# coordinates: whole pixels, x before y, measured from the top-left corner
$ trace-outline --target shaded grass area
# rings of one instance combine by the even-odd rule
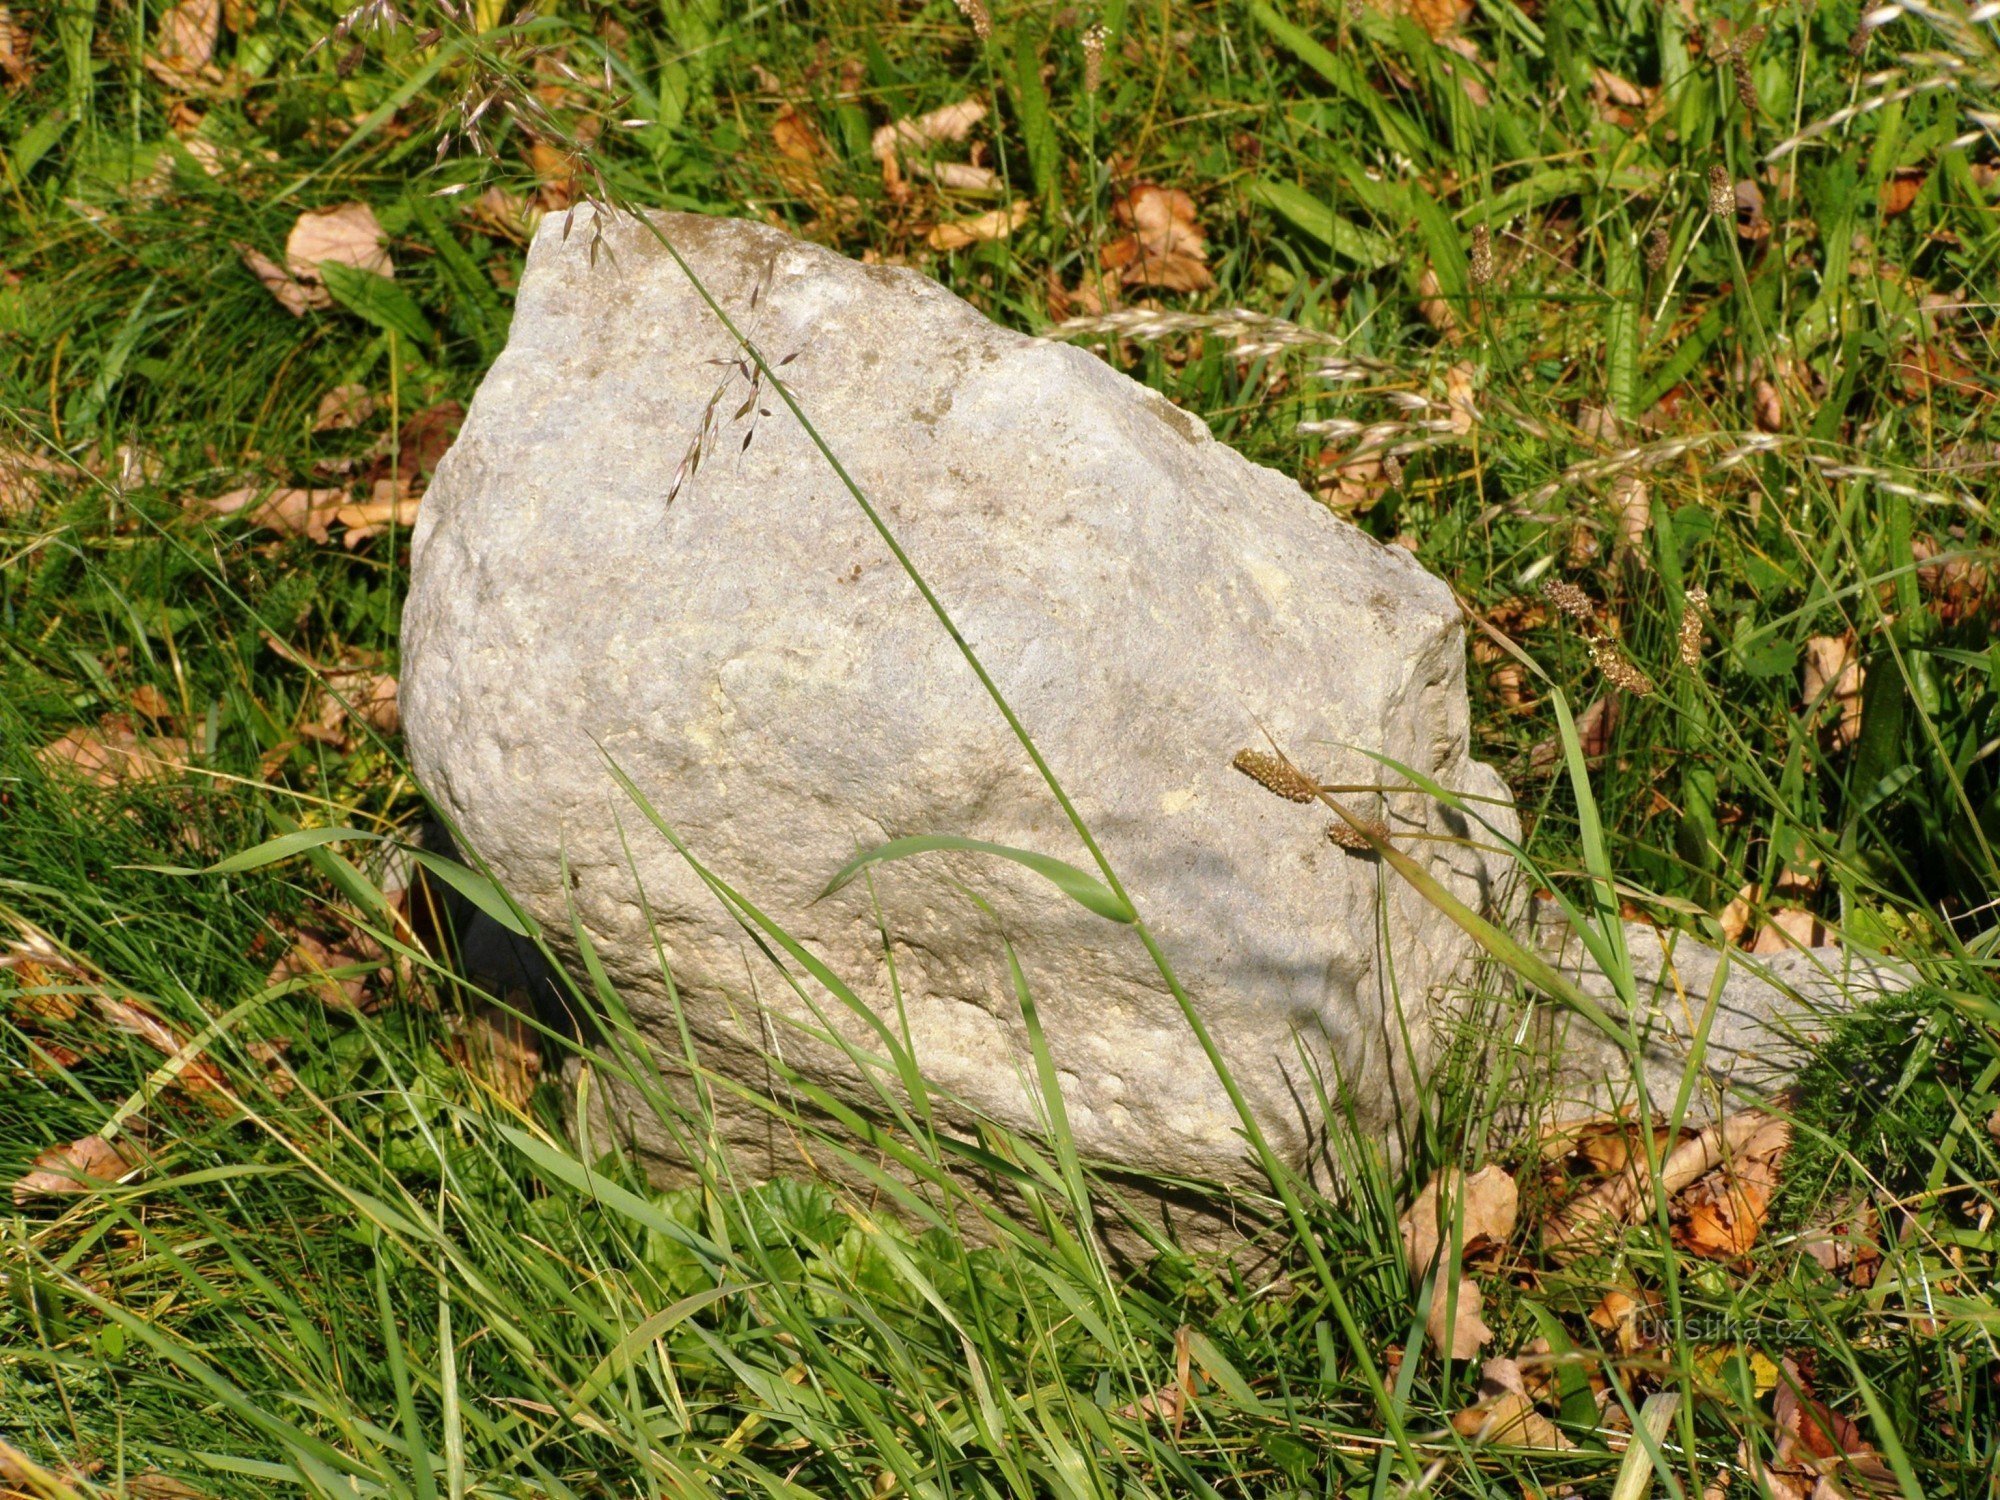
[[[539,15],[437,15],[229,6],[206,72],[162,76],[159,13],[108,3],[13,9],[0,221],[0,909],[39,956],[7,971],[0,1172],[102,1128],[160,1067],[160,1053],[65,1000],[133,997],[207,1045],[234,1107],[172,1089],[140,1114],[149,1164],[129,1188],[21,1205],[5,1228],[0,1437],[48,1472],[3,1473],[30,1493],[190,1484],[203,1493],[1410,1493],[1613,1493],[1626,1456],[1559,1399],[1576,1451],[1525,1453],[1454,1431],[1479,1371],[1429,1354],[1396,1243],[1396,1206],[1438,1166],[1498,1156],[1538,1180],[1534,1143],[1488,1137],[1486,1082],[1468,1062],[1436,1079],[1411,1158],[1392,1169],[1359,1153],[1344,1197],[1297,1188],[1332,1287],[1285,1227],[1258,1273],[1178,1255],[1119,1279],[1094,1249],[1058,1146],[995,1132],[977,1144],[1021,1192],[1011,1216],[973,1208],[964,1149],[914,1124],[873,1140],[790,1120],[814,1150],[902,1164],[869,1204],[805,1183],[743,1184],[696,1148],[704,1185],[662,1196],[564,1133],[557,1085],[516,1106],[458,1060],[471,1000],[422,963],[372,983],[370,1016],[269,978],[295,927],[356,890],[332,854],[232,876],[168,877],[302,824],[409,830],[423,805],[390,737],[306,735],[323,687],[306,663],[392,662],[406,551],[395,529],[352,548],[275,537],[186,506],[244,486],[354,487],[402,453],[411,416],[469,397],[503,337],[529,219],[588,197],[775,218],[849,252],[914,263],[1014,327],[1105,318],[1081,338],[1385,540],[1402,540],[1547,672],[1475,642],[1475,734],[1518,792],[1548,879],[1608,857],[1635,909],[1705,931],[1744,892],[1748,940],[1777,904],[1919,966],[1923,987],[1841,1028],[1797,1092],[1798,1141],[1772,1228],[1739,1266],[1677,1251],[1662,1213],[1609,1258],[1561,1274],[1509,1245],[1488,1276],[1497,1351],[1574,1341],[1618,1408],[1680,1394],[1667,1445],[1621,1493],[1694,1494],[1774,1445],[1773,1367],[1788,1357],[1890,1463],[1890,1492],[1987,1494],[1995,1474],[1992,1243],[2000,1073],[1991,967],[2000,819],[2000,652],[1992,644],[1994,149],[1969,117],[1996,82],[1991,28],[1903,16],[1853,45],[1858,8],[1483,7],[1465,23],[1482,72],[1405,16],[1262,5],[998,8],[986,43],[951,6],[554,5]],[[243,265],[244,245],[277,259],[300,210],[369,202],[396,259],[396,300],[353,287],[293,319]],[[1185,190],[1207,238],[1208,289],[1106,288],[1100,271],[1138,181]],[[974,139],[995,187],[887,189],[871,132],[975,93],[993,106]],[[107,713],[185,746],[171,775],[80,787],[32,752]],[[1665,1337],[1628,1349],[1587,1314],[1611,1286],[1662,1294]],[[1827,1219],[1870,1224],[1882,1263],[1866,1285],[1801,1251]],[[1022,199],[1029,213],[1009,237],[937,254],[929,230]],[[1311,336],[1277,351],[1200,318],[1241,306]],[[1866,681],[1805,689],[1814,641],[1836,641]],[[319,430],[322,397],[354,384],[378,407],[359,427]],[[1593,637],[1658,684],[1645,696],[1613,689]],[[1480,1024],[1510,1027],[1520,987],[1496,973]],[[1594,846],[1568,770],[1582,763],[1607,829]],[[1568,747],[1556,735],[1558,688],[1597,726]],[[1691,586],[1707,592],[1693,668],[1680,660]],[[1162,1408],[1184,1350],[1195,1396],[1176,1421]],[[1540,599],[1555,577],[1585,591],[1581,620]],[[1107,28],[1098,91],[1084,88],[1090,24]]]

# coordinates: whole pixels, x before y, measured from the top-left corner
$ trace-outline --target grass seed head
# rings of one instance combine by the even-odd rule
[[[1084,61],[1084,87],[1087,95],[1095,95],[1101,86],[1104,57],[1108,38],[1108,28],[1101,22],[1092,24],[1083,34],[1081,44]]]
[[[1734,187],[1727,169],[1724,165],[1717,163],[1708,168],[1708,207],[1711,214],[1718,218],[1733,218],[1736,212],[1736,197]]]
[[[984,42],[991,37],[993,27],[991,15],[985,0],[955,0],[957,7],[970,23],[977,37]]]
[[[1248,749],[1238,751],[1232,762],[1234,767],[1273,793],[1290,801],[1304,803],[1318,800],[1318,785],[1314,780],[1279,756]]]
[[[1739,102],[1747,114],[1755,115],[1759,108],[1759,101],[1748,55],[1740,49],[1734,53],[1732,61],[1735,89]]]
[[[1698,585],[1685,589],[1684,596],[1686,607],[1681,618],[1678,637],[1678,653],[1683,665],[1692,670],[1699,667],[1703,640],[1702,617],[1709,612],[1709,599],[1705,589]]]
[[[1667,265],[1671,254],[1671,239],[1664,227],[1656,225],[1649,234],[1645,254],[1645,263],[1649,272],[1656,275],[1663,271]]]
[[[1612,685],[1636,696],[1648,696],[1656,690],[1654,681],[1627,659],[1608,635],[1598,634],[1591,637],[1588,644],[1592,662]]]
[[[1326,834],[1329,841],[1340,848],[1354,852],[1369,852],[1374,846],[1367,835],[1373,835],[1375,839],[1386,842],[1389,837],[1389,828],[1378,818],[1358,818],[1359,828],[1342,821],[1333,822],[1327,827]]]
[[[1594,611],[1591,600],[1581,588],[1564,580],[1552,579],[1544,584],[1541,591],[1545,599],[1563,613],[1579,621],[1587,622],[1592,618]]]
[[[1495,262],[1491,234],[1488,226],[1480,225],[1474,228],[1472,235],[1469,267],[1471,282],[1476,287],[1485,287],[1492,283],[1495,273]]]

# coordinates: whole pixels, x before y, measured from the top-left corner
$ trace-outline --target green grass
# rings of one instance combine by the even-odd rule
[[[2000,1470],[1994,1267],[1999,1104],[2000,648],[1994,645],[1995,149],[1970,112],[1993,109],[2000,61],[1992,30],[1899,18],[1852,55],[1857,6],[1741,8],[1483,4],[1470,21],[1491,104],[1467,101],[1461,60],[1404,19],[1311,4],[999,6],[984,46],[952,5],[559,4],[477,30],[441,9],[334,39],[330,5],[231,7],[209,83],[173,88],[144,67],[155,9],[105,1],[12,8],[26,66],[0,88],[0,485],[37,463],[0,525],[0,943],[39,931],[76,960],[0,980],[0,1178],[141,1102],[151,1165],[129,1187],[17,1207],[0,1231],[0,1439],[56,1476],[8,1473],[28,1493],[138,1492],[172,1474],[205,1494],[1405,1494],[1698,1494],[1773,1423],[1757,1360],[1793,1358],[1914,1494],[1991,1495]],[[1217,286],[1159,301],[1181,313],[1245,308],[1306,330],[1275,354],[1201,326],[1079,334],[1114,362],[1416,554],[1520,644],[1534,670],[1475,636],[1475,736],[1521,799],[1536,876],[1603,918],[1624,901],[1702,933],[1739,889],[1789,882],[1829,929],[1911,963],[1919,988],[1842,1026],[1798,1085],[1797,1142],[1770,1227],[1742,1266],[1676,1251],[1663,1216],[1633,1229],[1612,1260],[1553,1270],[1523,1231],[1483,1279],[1498,1354],[1540,1336],[1603,1352],[1589,1309],[1612,1284],[1659,1290],[1668,1338],[1588,1363],[1621,1374],[1620,1406],[1680,1395],[1654,1462],[1595,1443],[1561,1454],[1474,1447],[1449,1428],[1480,1372],[1430,1355],[1397,1250],[1396,1212],[1439,1165],[1503,1160],[1537,1193],[1534,1143],[1492,1128],[1531,1081],[1489,1077],[1470,1048],[1433,1080],[1406,1159],[1390,1165],[1355,1143],[1340,1196],[1282,1177],[1242,1211],[1267,1225],[1257,1271],[1172,1251],[1136,1272],[1106,1266],[1083,1199],[1108,1192],[1060,1129],[960,1142],[935,1130],[920,1081],[879,1119],[827,1124],[772,1106],[824,1159],[899,1164],[869,1204],[808,1181],[747,1185],[703,1149],[702,1120],[666,1099],[702,1185],[663,1195],[563,1131],[565,1081],[512,1108],[451,1057],[473,997],[421,956],[366,1016],[266,979],[291,927],[336,901],[369,907],[354,845],[218,876],[172,876],[304,825],[410,833],[425,809],[392,738],[302,739],[316,663],[393,658],[407,551],[393,533],[347,551],[188,514],[183,504],[256,483],[325,484],[364,470],[412,414],[471,393],[503,338],[523,244],[486,189],[771,217],[851,253],[908,260],[1011,326],[1048,328],[1051,278],[1073,292],[1119,229],[1113,204],[1138,179],[1193,195]],[[299,211],[362,199],[389,232],[401,299],[337,284],[335,306],[292,319],[241,265],[242,244],[276,258]],[[869,133],[975,92],[995,105],[979,135],[1004,185],[991,195],[886,194]],[[149,687],[197,752],[184,775],[95,791],[50,776],[33,749],[129,704]],[[134,996],[207,1047],[241,1109],[139,1094],[162,1057],[91,1010],[51,1021],[50,1000]],[[1852,631],[1867,680],[1851,745],[1800,698],[1806,641]],[[1535,596],[1553,578],[1581,586],[1653,694],[1614,694],[1577,626]],[[1798,1243],[1829,1211],[1874,1224],[1884,1261],[1867,1287],[1819,1270]],[[928,225],[1019,198],[1033,207],[1012,237],[944,256],[925,248]],[[1354,428],[1387,422],[1402,477],[1333,493]],[[1468,1002],[1470,1031],[1509,1029],[1530,987],[1497,963]],[[1741,236],[1706,206],[1711,166],[1761,182],[1763,213]],[[1199,1387],[1180,1429],[1119,1413],[1174,1380],[1178,1339]],[[612,992],[591,990],[613,1046],[592,1068],[653,1076]],[[358,431],[313,431],[323,393],[358,382],[384,407]],[[771,135],[783,103],[811,120],[827,148],[803,177]],[[1686,588],[1710,596],[1699,667],[1678,661]],[[1616,721],[1589,757],[1565,717],[1610,694]],[[1657,91],[1643,105],[1599,107],[1593,68]],[[1084,92],[1082,29],[1108,27],[1102,88]],[[1754,20],[1768,29],[1741,69],[1716,54]],[[981,1174],[1013,1184],[1006,1211],[972,1193]],[[1914,199],[1888,214],[1883,188],[1922,172]],[[1469,381],[1477,422],[1442,422]]]

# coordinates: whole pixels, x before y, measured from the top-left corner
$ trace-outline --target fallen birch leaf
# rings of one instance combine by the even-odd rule
[[[1026,200],[1018,200],[1004,209],[995,209],[971,218],[938,224],[928,232],[927,242],[933,250],[948,252],[964,248],[977,243],[1005,238],[1029,219],[1031,204]]]
[[[139,1167],[141,1159],[135,1149],[93,1133],[71,1143],[49,1149],[38,1156],[29,1171],[12,1184],[12,1201],[18,1206],[38,1197],[84,1194],[113,1183]]]
[[[1538,1410],[1526,1387],[1522,1371],[1515,1360],[1489,1358],[1482,1366],[1478,1401],[1452,1416],[1452,1427],[1460,1435],[1476,1443],[1501,1443],[1545,1449],[1568,1449],[1575,1444]]]
[[[1541,1237],[1544,1251],[1560,1265],[1599,1246],[1650,1206],[1654,1187],[1641,1160],[1569,1201],[1544,1221]],[[1670,1199],[1728,1159],[1734,1159],[1771,1118],[1758,1110],[1739,1112],[1681,1142],[1661,1162],[1658,1188]]]
[[[1914,205],[1927,179],[1928,173],[1924,168],[1899,172],[1882,183],[1878,197],[1880,215],[1886,219],[1908,212]]]

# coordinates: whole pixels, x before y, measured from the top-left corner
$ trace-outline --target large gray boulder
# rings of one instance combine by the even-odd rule
[[[752,403],[735,342],[646,226],[582,212],[567,240],[548,222],[531,248],[511,334],[421,508],[404,629],[402,716],[418,777],[461,834],[567,954],[571,907],[671,1073],[680,1049],[657,937],[703,1062],[723,1076],[767,1088],[770,1056],[863,1107],[878,1096],[610,773],[615,761],[699,858],[832,967],[912,1048],[930,1080],[976,1113],[1028,1130],[1042,1117],[1004,943],[1017,952],[1045,1027],[1077,1144],[1086,1157],[1138,1172],[1261,1186],[1235,1110],[1134,929],[1093,914],[1017,863],[955,852],[880,866],[865,883],[817,898],[856,850],[908,835],[954,833],[1089,863],[1016,738],[809,436],[767,389]],[[1321,1171],[1330,1095],[1391,1149],[1430,1051],[1440,989],[1461,974],[1471,951],[1460,930],[1381,864],[1326,839],[1327,811],[1285,803],[1231,768],[1233,753],[1273,741],[1330,784],[1399,784],[1377,753],[1478,800],[1496,828],[1514,828],[1502,782],[1469,754],[1460,616],[1446,585],[1213,438],[1203,423],[1080,350],[1009,333],[914,271],[866,266],[752,223],[663,215],[657,226],[772,359],[829,446],[871,498],[1020,714],[1158,935],[1274,1149],[1297,1169]],[[1483,829],[1419,792],[1342,794],[1473,909],[1501,908],[1505,866]],[[799,1170],[798,1144],[721,1091],[722,1128],[749,1176]],[[627,1094],[612,1104],[664,1180],[678,1160]],[[880,1050],[863,1025],[808,983],[828,1022],[865,1049]],[[671,485],[700,434],[701,464],[670,502]]]

